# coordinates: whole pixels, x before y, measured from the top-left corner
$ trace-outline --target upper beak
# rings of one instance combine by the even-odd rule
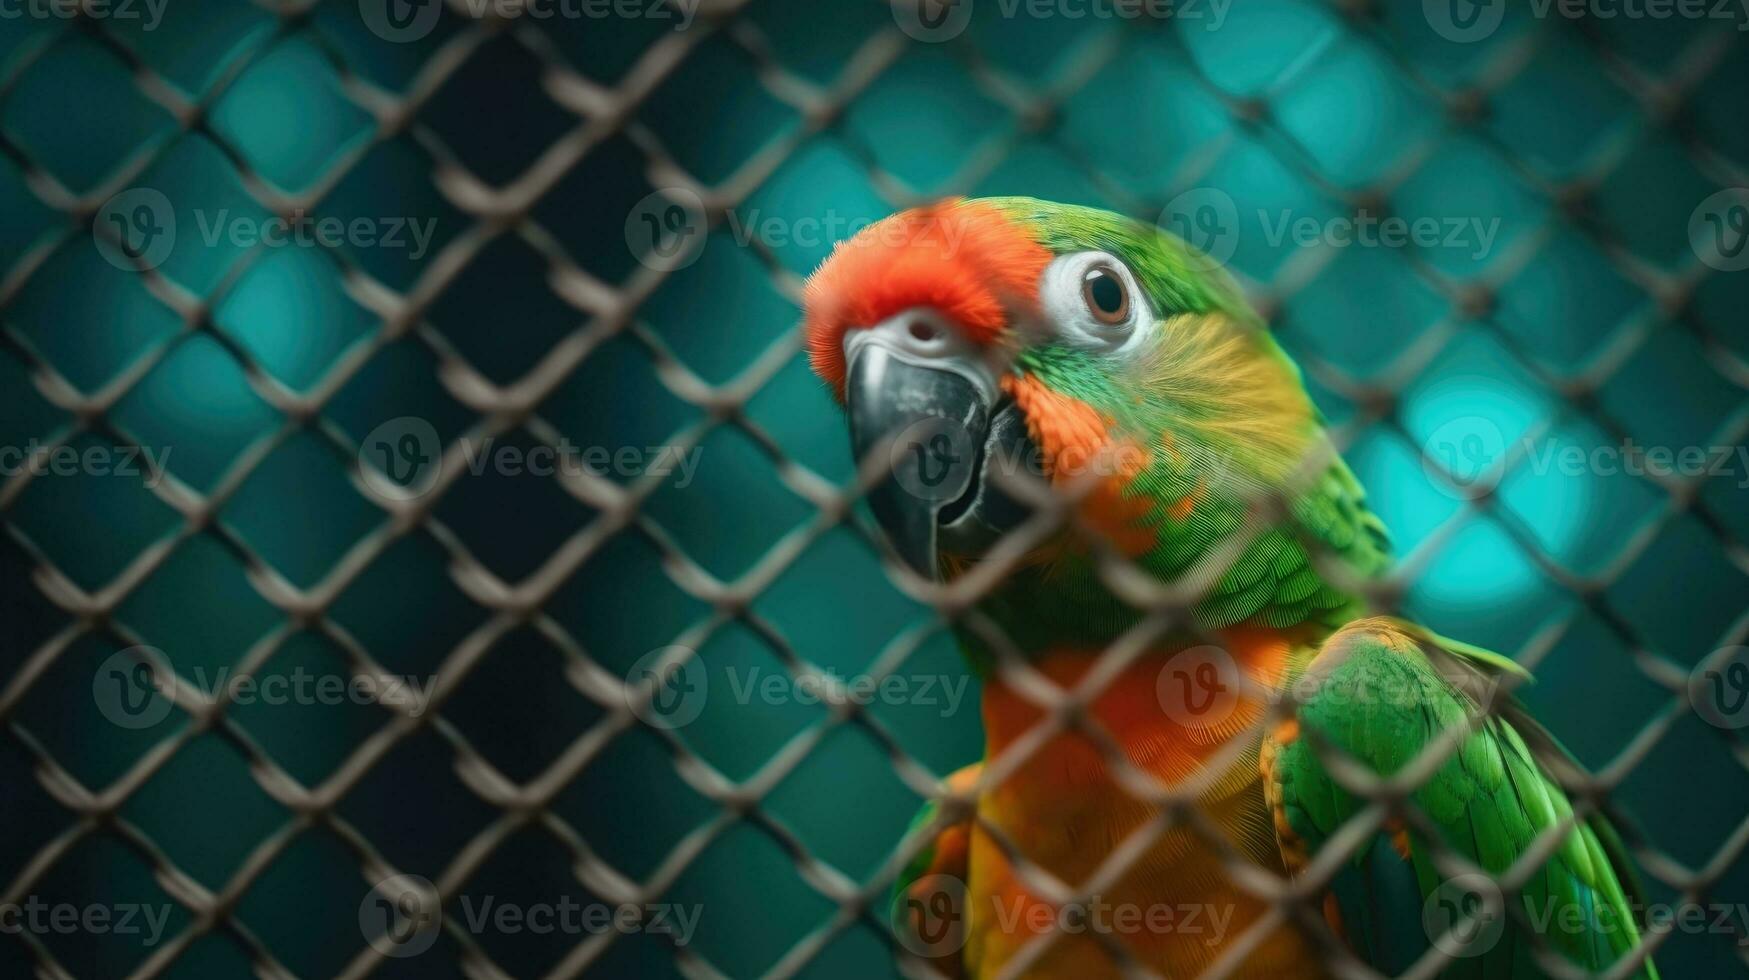
[[[848,366],[845,393],[853,449],[859,464],[876,454],[883,477],[868,493],[869,505],[897,556],[923,577],[939,578],[939,556],[943,539],[957,551],[978,549],[1018,523],[1028,511],[985,479],[987,469],[998,459],[1028,463],[1034,454],[1026,453],[1025,429],[1013,404],[1000,402],[994,374],[977,351],[929,309],[910,309],[869,329],[851,331],[846,346]]]

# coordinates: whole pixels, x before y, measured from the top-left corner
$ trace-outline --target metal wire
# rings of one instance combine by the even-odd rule
[[[368,882],[398,872],[336,806],[403,739],[428,728],[450,745],[466,786],[501,812],[445,866],[434,887],[450,897],[520,828],[538,824],[569,848],[581,885],[629,911],[657,900],[733,826],[749,824],[784,849],[803,881],[838,908],[771,967],[772,977],[800,974],[834,938],[861,922],[892,941],[881,896],[922,841],[895,850],[873,878],[861,882],[823,860],[763,807],[766,796],[839,726],[854,725],[883,748],[904,784],[963,817],[966,805],[856,702],[841,698],[746,780],[734,781],[633,709],[651,695],[605,668],[544,608],[561,584],[619,534],[637,535],[657,549],[672,584],[711,609],[673,641],[692,650],[732,623],[750,628],[798,678],[823,672],[753,608],[755,600],[818,539],[842,525],[879,547],[851,507],[874,473],[844,489],[795,460],[744,408],[801,349],[793,329],[725,384],[711,385],[689,370],[638,315],[669,274],[646,266],[618,285],[584,270],[533,216],[535,204],[611,137],[625,136],[644,154],[651,185],[695,192],[712,227],[745,202],[801,147],[827,131],[848,148],[895,209],[931,200],[879,165],[876,154],[838,121],[915,42],[894,26],[869,35],[827,86],[785,67],[741,0],[705,2],[690,29],[662,35],[612,87],[594,81],[568,63],[537,22],[490,10],[445,41],[398,93],[361,77],[315,23],[309,1],[267,5],[279,27],[235,53],[202,95],[191,100],[92,15],[41,39],[0,82],[2,102],[37,61],[75,36],[94,40],[129,72],[141,95],[220,149],[251,197],[277,216],[320,215],[326,197],[376,146],[407,134],[433,155],[433,184],[473,224],[443,247],[405,291],[391,288],[333,249],[346,291],[381,321],[368,342],[353,347],[306,393],[291,391],[213,323],[212,312],[259,255],[244,255],[202,296],[143,266],[140,281],[184,325],[108,386],[83,392],[13,328],[0,335],[46,397],[74,420],[55,446],[92,432],[124,448],[141,445],[109,413],[176,346],[197,334],[221,345],[284,423],[248,447],[205,494],[166,472],[152,472],[151,492],[182,517],[175,533],[143,550],[107,585],[80,589],[12,519],[5,530],[34,566],[33,585],[69,618],[0,688],[0,720],[33,758],[42,787],[80,819],[56,836],[0,894],[5,903],[28,896],[61,857],[93,835],[115,835],[147,863],[193,921],[140,964],[135,976],[162,976],[201,936],[220,931],[245,948],[261,976],[292,975],[235,911],[242,895],[306,828],[324,826],[349,846]],[[176,704],[194,720],[105,788],[84,787],[14,716],[21,702],[73,643],[94,633],[132,647],[146,640],[114,615],[185,539],[206,535],[227,549],[285,621],[243,655],[238,676],[253,676],[301,629],[333,640],[360,676],[384,673],[369,651],[328,614],[343,593],[395,541],[421,531],[444,547],[459,587],[491,615],[444,657],[424,714],[400,713],[317,786],[300,784],[229,716],[227,691],[209,697],[177,684]],[[565,433],[537,408],[612,337],[641,346],[667,391],[704,414],[668,441],[684,453],[725,427],[743,433],[770,459],[782,484],[818,510],[738,578],[722,581],[687,553],[642,507],[663,479],[650,473],[623,486],[587,472],[559,472],[558,485],[597,514],[522,582],[502,581],[435,514],[462,469],[463,442],[522,430],[557,448]],[[1491,96],[1514,80],[1555,32],[1577,31],[1650,129],[1667,128],[1729,51],[1729,29],[1702,34],[1657,78],[1625,60],[1592,28],[1548,21],[1493,53],[1461,91],[1440,88],[1393,41],[1371,3],[1340,3],[1347,26],[1446,112],[1442,126],[1368,187],[1344,187],[1270,114],[1271,99],[1296,80],[1292,68],[1256,99],[1235,99],[1202,74],[1172,27],[1148,26],[1230,116],[1233,133],[1263,142],[1329,198],[1376,214],[1445,137],[1460,132],[1495,149],[1520,180],[1557,205],[1546,222],[1476,282],[1453,281],[1411,247],[1405,253],[1420,279],[1449,302],[1451,313],[1375,377],[1363,381],[1315,355],[1302,361],[1309,374],[1362,409],[1333,435],[1339,449],[1375,423],[1413,439],[1398,416],[1398,395],[1472,316],[1525,364],[1539,363],[1493,317],[1493,297],[1558,229],[1575,226],[1624,277],[1698,338],[1723,377],[1749,388],[1749,366],[1708,331],[1686,302],[1712,271],[1701,264],[1672,275],[1634,258],[1585,204],[1623,160],[1638,134],[1625,127],[1567,181],[1548,180],[1477,123]],[[1158,583],[1104,548],[1099,573],[1114,592],[1146,614],[1073,690],[1063,691],[1032,669],[974,602],[998,584],[1019,548],[940,590],[897,575],[894,584],[937,605],[939,621],[893,638],[868,672],[876,681],[894,672],[934,632],[954,622],[991,642],[1003,681],[1048,711],[1038,730],[986,765],[984,786],[1021,766],[1051,735],[1072,730],[1099,743],[1123,787],[1160,808],[1087,882],[1061,882],[1032,862],[995,825],[984,824],[1032,891],[1058,904],[1094,896],[1172,826],[1190,826],[1224,857],[1235,887],[1268,900],[1274,910],[1231,943],[1208,975],[1224,975],[1284,920],[1318,925],[1320,889],[1350,848],[1400,812],[1393,805],[1456,749],[1456,732],[1389,781],[1331,760],[1341,779],[1374,801],[1295,882],[1272,879],[1238,855],[1195,805],[1202,781],[1166,787],[1133,766],[1083,707],[1193,605],[1270,519],[1279,500],[1253,500],[1246,527],[1178,582]],[[1480,489],[1381,583],[1349,583],[1385,612],[1466,519],[1482,512],[1625,643],[1641,673],[1672,695],[1667,708],[1601,773],[1564,775],[1580,816],[1600,807],[1686,711],[1687,669],[1655,653],[1605,592],[1673,520],[1694,516],[1749,570],[1749,553],[1688,480],[1661,477],[1670,505],[1602,572],[1581,576],[1545,554],[1524,522]],[[208,121],[211,108],[273,45],[293,34],[320,47],[349,98],[377,127],[300,194],[280,192]],[[568,679],[605,713],[536,778],[521,785],[497,769],[443,716],[442,707],[497,641],[524,625],[541,632],[574,664]],[[120,811],[188,742],[211,731],[243,754],[258,785],[296,818],[261,842],[217,892],[201,886]],[[288,582],[225,521],[220,510],[276,448],[310,431],[334,451],[362,495],[389,515],[309,589]],[[447,391],[478,416],[446,451],[438,485],[403,502],[370,492],[354,442],[322,413],[333,396],[384,346],[423,345]],[[666,744],[680,778],[719,808],[641,882],[620,873],[550,806],[618,736],[640,725]],[[495,385],[424,320],[431,303],[491,242],[516,237],[544,259],[552,292],[587,318],[513,385]],[[803,119],[713,187],[689,175],[637,115],[643,103],[711,37],[725,38],[754,62],[761,87]],[[419,113],[484,43],[505,34],[538,62],[546,93],[576,119],[520,176],[500,188],[471,173]],[[1011,119],[971,150],[946,187],[971,189],[1025,144],[1050,143],[1127,212],[1152,221],[1167,198],[1205,182],[1215,154],[1200,156],[1160,201],[1139,197],[1053,126],[1059,108],[1144,33],[1141,29],[1099,35],[1047,86],[1000,71],[965,37],[942,46]],[[36,245],[0,278],[0,310],[7,309],[58,249],[92,230],[100,207],[159,161],[171,141],[146,145],[90,191],[77,194],[1,132],[0,149],[24,174],[32,194],[69,219],[59,236]],[[1623,825],[1643,869],[1690,900],[1700,900],[1749,846],[1747,817],[1701,868],[1691,870]],[[1537,376],[1572,413],[1624,438],[1627,432],[1590,396],[1619,371],[1636,344],[1617,344],[1579,377]],[[1243,283],[1258,309],[1276,316],[1337,257],[1332,249],[1304,249],[1270,281]],[[1721,186],[1749,184],[1744,167],[1676,126],[1695,166]],[[1509,897],[1536,871],[1572,825],[1559,826],[1499,880]],[[615,934],[583,940],[549,974],[576,977],[600,960]],[[757,236],[750,242],[780,293],[799,305],[801,283]],[[473,975],[505,975],[462,926],[444,920]],[[1572,624],[1570,619],[1534,635],[1516,658],[1535,669]],[[674,964],[689,977],[722,975],[696,947],[675,944]],[[1374,976],[1338,943],[1319,946],[1335,974]],[[0,515],[39,477],[27,468],[0,484]],[[342,973],[362,977],[382,966],[383,953],[364,944]],[[1043,935],[1020,954],[1005,975],[1023,975],[1058,937]],[[1119,940],[1106,949],[1131,975],[1150,975]],[[1019,533],[1048,533],[1069,512],[1066,501]],[[26,934],[41,970],[67,975],[49,949]],[[1665,939],[1654,934],[1615,973],[1624,974]],[[1727,644],[1749,636],[1748,613],[1737,617]],[[1435,974],[1445,959],[1430,953],[1413,975]],[[1550,973],[1580,975],[1543,950]],[[1654,329],[1650,316],[1630,325],[1636,339]],[[1453,854],[1439,855],[1442,866],[1475,870]],[[1490,487],[1524,460],[1508,457]],[[468,4],[450,0],[450,14],[468,19]]]

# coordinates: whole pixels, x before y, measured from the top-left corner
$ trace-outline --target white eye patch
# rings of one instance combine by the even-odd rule
[[[1159,321],[1131,271],[1119,258],[1106,252],[1090,251],[1059,256],[1044,270],[1040,285],[1041,310],[1055,327],[1060,340],[1073,346],[1123,357],[1144,349]]]

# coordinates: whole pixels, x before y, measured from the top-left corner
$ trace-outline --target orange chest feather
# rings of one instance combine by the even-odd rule
[[[1040,931],[1012,923],[1053,922],[1056,910],[1032,888],[1007,853],[1010,845],[1040,870],[1072,886],[1097,878],[1113,850],[1136,833],[1147,833],[1157,811],[1125,790],[1104,747],[1080,732],[1065,730],[1036,743],[1029,734],[1048,714],[999,678],[991,680],[984,694],[988,768],[1012,747],[1036,749],[1000,784],[985,790],[978,803],[980,817],[1002,833],[1003,845],[981,825],[974,829],[970,849],[970,897],[975,910],[994,910],[977,922],[968,958],[974,976],[992,975]],[[1284,871],[1258,780],[1256,723],[1306,637],[1274,630],[1236,629],[1221,634],[1220,654],[1206,648],[1149,652],[1126,667],[1086,709],[1131,765],[1171,786],[1201,772],[1211,777],[1197,805],[1240,854],[1280,875]],[[1166,829],[1091,901],[1103,908],[1182,916],[1195,912],[1220,928],[1141,930],[1123,939],[1144,963],[1169,975],[1195,975],[1211,965],[1225,945],[1267,912],[1265,905],[1233,886],[1219,850],[1180,820]],[[1279,979],[1318,975],[1302,935],[1286,927],[1269,936],[1233,975]],[[1116,974],[1099,945],[1070,937],[1034,966],[1040,974],[1096,977]],[[1174,680],[1204,663],[1215,663],[1217,679],[1235,692],[1214,714],[1198,718],[1174,702],[1184,689]],[[1036,660],[1033,666],[1060,687],[1073,690],[1098,660],[1096,653],[1065,652]]]
[[[1086,713],[1113,738],[1131,764],[1169,784],[1176,784],[1205,766],[1234,736],[1254,726],[1265,707],[1265,693],[1277,689],[1293,655],[1306,639],[1295,631],[1242,627],[1221,632],[1218,644],[1150,652],[1136,658],[1093,699]],[[1108,783],[1111,778],[1109,756],[1092,739],[1076,731],[1063,731],[1047,739],[1010,781],[1037,782],[1043,790]],[[988,758],[992,759],[1047,720],[1048,712],[997,676],[986,685],[983,702]],[[1064,690],[1074,690],[1099,660],[1097,652],[1065,651],[1046,655],[1033,663],[1034,668]]]

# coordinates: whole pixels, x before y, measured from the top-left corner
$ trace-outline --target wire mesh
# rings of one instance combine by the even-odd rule
[[[881,542],[854,506],[876,475],[869,465],[846,487],[799,462],[747,412],[749,402],[801,352],[800,330],[790,330],[725,383],[707,383],[640,314],[680,264],[650,257],[621,283],[589,271],[536,216],[538,204],[615,137],[631,141],[657,194],[641,213],[654,249],[668,233],[719,230],[808,142],[829,131],[854,154],[876,192],[896,210],[974,189],[1024,145],[1050,144],[1123,211],[1152,223],[1173,200],[1207,187],[1216,153],[1192,153],[1159,195],[1139,194],[1057,127],[1063,106],[1142,37],[1169,47],[1238,134],[1267,146],[1323,195],[1362,216],[1380,213],[1455,131],[1488,145],[1552,209],[1479,278],[1456,278],[1410,245],[1403,256],[1450,312],[1382,370],[1364,378],[1316,354],[1299,358],[1310,378],[1362,407],[1332,433],[1338,451],[1375,423],[1421,445],[1400,414],[1400,393],[1471,320],[1527,365],[1543,362],[1494,317],[1501,287],[1526,271],[1546,241],[1574,229],[1652,303],[1619,340],[1572,377],[1537,367],[1537,380],[1614,439],[1632,440],[1596,397],[1667,318],[1699,340],[1713,369],[1738,388],[1749,386],[1749,365],[1692,310],[1693,296],[1717,270],[1696,261],[1670,272],[1624,247],[1595,197],[1647,130],[1674,132],[1693,166],[1722,188],[1749,184],[1743,165],[1684,125],[1686,99],[1743,44],[1728,22],[1697,33],[1658,75],[1620,54],[1596,22],[1543,18],[1512,43],[1494,46],[1458,88],[1436,81],[1385,27],[1386,11],[1366,2],[1337,4],[1344,27],[1446,115],[1359,187],[1334,177],[1272,106],[1299,79],[1292,68],[1244,99],[1208,79],[1180,35],[1191,9],[1136,20],[1080,46],[1053,80],[1043,86],[996,67],[970,38],[927,36],[955,7],[917,12],[898,0],[893,22],[864,39],[827,84],[787,66],[744,0],[656,6],[688,21],[639,51],[618,83],[604,84],[572,65],[534,5],[362,6],[380,38],[450,22],[454,28],[399,92],[354,72],[309,3],[266,4],[275,26],[240,47],[194,98],[139,54],[91,2],[16,56],[0,86],[0,104],[56,46],[91,41],[125,71],[142,97],[218,149],[257,205],[294,226],[321,215],[330,193],[382,143],[409,135],[432,155],[434,186],[468,222],[406,286],[393,287],[341,249],[327,249],[348,294],[377,320],[367,340],[350,348],[306,391],[293,390],[215,321],[215,311],[260,255],[246,254],[199,293],[159,271],[129,194],[171,143],[146,143],[97,184],[75,191],[4,131],[0,147],[40,203],[68,220],[22,253],[0,279],[0,313],[14,303],[60,248],[94,234],[181,326],[113,380],[93,389],[76,384],[20,329],[0,330],[0,342],[67,423],[43,458],[89,434],[142,455],[149,489],[177,521],[99,588],[83,588],[10,516],[7,536],[31,567],[29,584],[65,615],[65,624],[17,660],[0,692],[0,714],[46,792],[80,819],[52,838],[0,893],[0,904],[25,902],[61,857],[97,835],[120,839],[187,914],[186,923],[135,967],[134,976],[166,976],[203,936],[221,934],[241,947],[258,976],[294,974],[237,910],[244,895],[307,827],[322,826],[345,843],[367,883],[394,881],[400,872],[339,805],[405,738],[429,730],[448,744],[466,786],[496,813],[431,882],[440,926],[471,976],[507,975],[447,903],[515,832],[538,826],[568,849],[578,882],[636,922],[732,827],[751,826],[783,850],[804,882],[837,909],[768,968],[772,976],[803,974],[846,929],[871,926],[912,971],[928,971],[889,931],[886,889],[926,840],[897,841],[877,873],[863,881],[821,858],[764,804],[836,728],[853,725],[883,750],[900,781],[962,817],[976,790],[951,789],[855,698],[827,696],[828,717],[790,740],[748,779],[730,779],[644,708],[660,689],[606,668],[548,608],[565,583],[619,535],[638,536],[659,552],[671,584],[710,610],[649,664],[660,674],[683,669],[714,634],[736,624],[758,635],[796,679],[829,673],[755,608],[758,598],[828,532],[847,526],[878,552]],[[235,686],[206,691],[148,652],[134,653],[190,723],[106,786],[85,786],[16,715],[67,649],[93,633],[140,652],[150,643],[119,612],[186,539],[208,537],[236,559],[282,621],[237,661],[237,682],[259,673],[299,631],[315,631],[343,650],[356,677],[381,679],[391,672],[330,613],[351,585],[399,539],[428,534],[443,550],[456,586],[489,614],[441,659],[421,711],[385,701],[394,721],[364,739],[328,777],[310,786],[292,775],[232,715]],[[521,431],[556,453],[568,450],[566,430],[542,405],[615,337],[640,347],[666,390],[703,416],[666,442],[677,457],[696,450],[718,429],[735,429],[771,461],[783,486],[817,510],[739,577],[718,578],[643,508],[666,475],[650,471],[622,483],[587,468],[559,469],[553,482],[593,514],[525,578],[507,581],[481,561],[439,514],[476,444]],[[1196,807],[1204,781],[1168,786],[1135,768],[1083,708],[1197,602],[1253,535],[1270,526],[1281,499],[1252,500],[1246,527],[1178,582],[1154,581],[1109,548],[1098,550],[1101,579],[1144,616],[1068,691],[1034,671],[976,605],[1008,571],[1000,560],[939,590],[895,573],[895,586],[937,607],[935,622],[893,638],[866,673],[875,683],[895,672],[931,634],[956,625],[998,649],[996,675],[1047,713],[1038,734],[986,765],[983,787],[1018,769],[1051,734],[1075,730],[1100,745],[1124,789],[1157,809],[1087,882],[1058,881],[985,821],[1031,891],[1059,905],[1092,900],[1168,830],[1186,826],[1223,857],[1233,886],[1267,902],[1272,911],[1226,945],[1205,975],[1228,975],[1284,921],[1321,933],[1321,887],[1343,855],[1323,854],[1297,882],[1260,876]],[[1563,774],[1580,814],[1601,806],[1687,710],[1690,668],[1659,653],[1607,591],[1675,521],[1694,518],[1746,569],[1742,539],[1693,477],[1655,476],[1669,502],[1603,570],[1579,573],[1547,553],[1535,531],[1493,493],[1526,459],[1513,452],[1483,481],[1444,475],[1465,501],[1382,581],[1350,583],[1379,611],[1397,611],[1404,590],[1475,513],[1488,514],[1546,575],[1608,625],[1670,702],[1633,743],[1595,775]],[[213,124],[213,107],[282,39],[295,35],[315,44],[373,130],[299,192],[284,190]],[[281,421],[201,490],[151,458],[148,444],[111,415],[133,388],[193,335],[218,343]],[[293,820],[256,844],[220,889],[203,887],[124,814],[129,800],[196,738],[217,734],[248,759],[252,778]],[[532,781],[511,779],[444,718],[444,708],[498,641],[531,627],[566,655],[568,681],[604,713]],[[226,520],[225,507],[273,453],[302,433],[315,434],[383,518],[310,586],[295,585]],[[679,778],[718,809],[641,881],[628,876],[552,808],[552,800],[633,727],[663,740]],[[907,52],[935,42],[1004,114],[940,186],[921,190],[882,166],[879,152],[842,123],[848,111]],[[1566,179],[1552,180],[1481,123],[1490,100],[1556,39],[1581,42],[1639,114]],[[510,384],[481,369],[427,320],[428,309],[494,241],[512,237],[541,258],[546,286],[584,321]],[[638,114],[649,98],[713,37],[750,59],[763,90],[801,119],[716,181],[692,175]],[[505,36],[534,62],[544,94],[575,117],[530,164],[503,182],[476,175],[420,113],[484,44]],[[384,348],[411,343],[428,351],[444,389],[473,416],[458,440],[412,431],[429,484],[416,493],[386,492],[371,449],[324,415],[334,397]],[[1646,873],[1690,902],[1703,901],[1749,846],[1746,818],[1699,868],[1690,868],[1621,823]],[[1387,805],[1434,772],[1458,743],[1450,737],[1389,781],[1355,769],[1344,780],[1376,801],[1340,839],[1350,846],[1400,812]],[[1301,249],[1267,279],[1242,282],[1264,317],[1276,319],[1339,257],[1335,249]],[[578,976],[598,965],[619,936],[609,929],[578,942],[547,975]],[[801,282],[757,233],[747,241],[779,294],[799,308]],[[1514,865],[1499,883],[1513,897],[1565,836],[1566,824]],[[340,974],[361,977],[386,968],[393,954],[362,936]],[[24,465],[0,483],[0,512],[10,510],[47,468]],[[673,942],[673,966],[690,977],[723,975],[698,947]],[[1564,635],[1557,625],[1510,653],[1533,671]],[[1335,975],[1374,975],[1328,935],[1318,947]],[[1060,936],[1047,932],[1022,950],[1003,975],[1024,976]],[[43,975],[70,975],[48,944],[20,932]],[[1127,974],[1152,975],[1120,939],[1102,945]],[[1047,533],[1069,517],[1064,501],[1021,533]],[[1737,609],[1721,646],[1745,643],[1749,616]],[[1723,441],[1742,443],[1749,421],[1739,412]],[[1449,958],[1432,953],[1416,975],[1435,974]],[[1618,973],[1661,945],[1654,933]],[[1441,472],[1450,462],[1426,450],[1422,464]]]

